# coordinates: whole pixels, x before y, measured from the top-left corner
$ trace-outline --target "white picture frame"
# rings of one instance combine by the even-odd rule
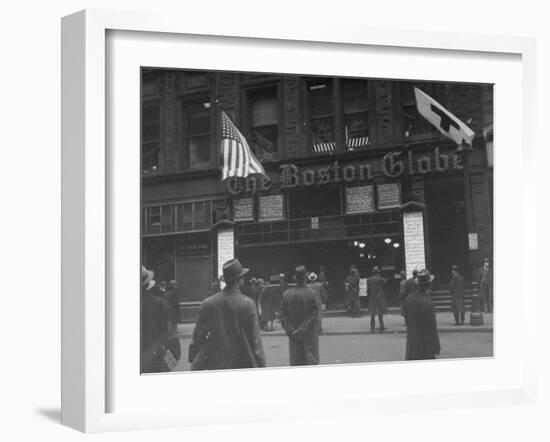
[[[314,396],[285,408],[257,407],[246,415],[238,412],[251,407],[250,397],[245,395],[234,400],[232,416],[224,417],[223,400],[199,404],[192,408],[166,409],[155,404],[147,410],[145,404],[139,411],[109,411],[109,393],[114,387],[109,375],[113,356],[109,339],[113,322],[110,301],[112,257],[109,246],[113,238],[111,180],[109,134],[106,130],[106,122],[110,115],[107,108],[110,78],[106,76],[108,60],[108,34],[114,32],[159,33],[166,36],[212,36],[256,43],[269,41],[271,45],[305,43],[343,49],[353,47],[398,48],[403,52],[421,49],[451,53],[469,53],[482,59],[485,53],[519,57],[521,66],[521,119],[513,130],[517,134],[525,167],[534,155],[535,41],[527,38],[405,31],[399,32],[341,25],[294,27],[290,24],[266,23],[257,24],[237,17],[220,22],[199,16],[184,22],[177,17],[140,13],[87,10],[63,18],[62,25],[62,222],[62,423],[83,432],[94,432],[193,425],[207,425],[212,422],[249,422],[300,417],[325,416],[328,404],[338,400],[337,415],[363,415],[378,411],[397,412],[412,409],[434,409],[533,403],[536,391],[535,322],[521,320],[528,307],[537,304],[534,278],[519,278],[507,290],[518,290],[523,295],[514,301],[519,307],[521,329],[516,331],[523,340],[522,350],[508,380],[492,387],[441,393],[436,390],[391,392],[378,396],[374,404],[366,390],[361,388],[352,395],[329,393],[324,397]],[[536,254],[534,241],[525,241],[535,220],[536,194],[535,177],[526,174],[514,196],[520,198],[522,210],[511,222],[518,231],[513,249],[519,256],[521,274],[528,275],[527,258]],[[260,381],[266,372],[257,374],[240,371],[236,373],[194,374],[193,383],[211,384],[217,393],[225,379]],[[284,379],[319,373],[306,368],[292,369],[269,374]],[[481,366],[475,361],[447,361],[440,370],[462,369],[467,370]],[[337,376],[337,370],[345,369],[357,377],[364,367],[357,365],[351,367],[322,367],[323,376]],[[376,376],[384,376],[381,367],[388,371],[399,364],[369,366]],[[503,268],[510,269],[497,240],[495,253]],[[152,377],[150,382],[175,383],[177,376]],[[429,371],[430,366],[412,362],[406,369]],[[496,143],[505,143],[496,129]],[[499,272],[495,271],[495,285],[499,286]],[[497,169],[506,162],[498,158]],[[505,327],[505,320],[494,325]],[[496,239],[501,234],[496,226]],[[497,348],[495,361],[500,357]]]

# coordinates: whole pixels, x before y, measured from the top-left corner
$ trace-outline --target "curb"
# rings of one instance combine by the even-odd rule
[[[331,332],[326,332],[320,335],[319,337],[328,336],[364,335],[366,336],[375,335],[385,335],[406,334],[406,329],[398,329],[394,330],[390,329],[386,329],[385,333],[380,333],[376,331],[373,334],[369,331],[353,331]],[[438,329],[438,333],[493,333],[493,328],[482,327],[484,328],[446,328]],[[261,332],[261,337],[287,337],[286,333],[279,331],[274,332]],[[180,339],[188,339],[192,338],[192,334],[178,334],[174,336]]]

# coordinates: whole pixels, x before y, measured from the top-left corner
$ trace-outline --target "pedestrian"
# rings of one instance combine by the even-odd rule
[[[359,290],[360,274],[355,265],[351,265],[349,273],[344,282],[345,291],[346,295],[346,299],[348,314],[353,318],[360,317],[361,315],[360,303],[359,294]]]
[[[429,293],[429,289],[434,278],[426,268],[418,272],[416,280],[416,291],[408,295],[405,305],[405,318],[407,326],[407,336],[405,360],[411,360],[434,359],[441,351],[434,305]]]
[[[493,294],[492,290],[493,286],[493,279],[492,268],[490,267],[489,258],[484,258],[482,266],[478,269],[477,274],[477,281],[479,290],[479,294],[482,306],[482,310],[485,314],[485,312],[492,312],[493,302]]]
[[[223,279],[226,285],[223,290],[205,299],[201,304],[191,343],[189,347],[188,359],[191,364],[191,370],[208,370],[242,368],[265,367],[266,362],[260,332],[256,307],[253,301],[242,293],[241,289],[244,283],[243,278],[250,270],[243,267],[238,259],[232,259],[223,264]]]
[[[295,268],[295,274],[296,286],[288,289],[284,292],[281,304],[281,323],[289,338],[289,361],[291,366],[302,365],[315,365],[319,364],[319,338],[318,319],[319,311],[317,298],[313,292],[306,286],[307,274],[305,266],[301,265]]]
[[[453,265],[451,270],[452,276],[450,286],[450,291],[452,299],[452,310],[454,317],[455,321],[455,325],[464,325],[465,315],[464,287],[464,278],[460,273],[457,265]]]
[[[261,313],[260,322],[262,326],[261,328],[266,331],[274,331],[274,322],[280,305],[281,299],[279,296],[279,285],[264,284],[259,296],[259,304]]]
[[[404,316],[404,304],[406,300],[407,294],[408,296],[407,289],[407,282],[406,273],[403,269],[400,273],[400,277],[401,279],[399,285],[399,291],[400,311],[402,316]]]
[[[372,270],[372,275],[367,280],[367,284],[368,306],[370,314],[370,326],[371,332],[374,332],[376,322],[375,317],[378,316],[379,322],[379,330],[381,334],[385,329],[383,317],[387,310],[387,304],[383,287],[386,281],[380,274],[380,270],[378,266],[374,266]]]
[[[170,307],[164,297],[161,293],[154,279],[154,272],[142,266],[141,277],[141,348],[140,361],[142,373],[154,373],[171,371],[176,365],[181,356],[180,340],[173,336],[173,331],[170,325]]]
[[[172,332],[175,333],[177,332],[177,326],[179,322],[180,315],[179,306],[179,298],[177,290],[177,284],[176,280],[170,280],[167,285],[167,289],[164,296],[170,308],[170,319]]]
[[[323,284],[318,281],[318,277],[315,272],[311,272],[308,276],[308,281],[309,281],[307,285],[315,294],[318,304],[319,313],[318,318],[319,333],[322,334],[322,327],[323,311],[325,307],[325,300],[326,296],[325,296]]]
[[[327,277],[326,269],[324,266],[320,266],[319,270],[318,281],[319,282],[323,285],[325,297],[325,308],[329,307],[328,306],[329,294],[329,283]]]
[[[406,281],[406,285],[405,300],[409,294],[414,293],[416,290],[416,280],[418,273],[418,268],[417,270],[416,268],[412,270],[412,277],[407,279]]]

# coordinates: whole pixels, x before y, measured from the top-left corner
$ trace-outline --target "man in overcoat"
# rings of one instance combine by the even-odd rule
[[[482,306],[482,310],[485,314],[485,312],[492,312],[493,300],[493,295],[492,291],[493,285],[493,277],[492,268],[490,267],[489,258],[484,258],[482,266],[478,269],[477,274],[477,281],[479,290],[479,294]]]
[[[315,293],[318,304],[319,312],[318,319],[319,329],[319,333],[323,334],[322,333],[323,306],[325,305],[325,298],[324,288],[323,284],[318,281],[318,277],[315,272],[311,272],[308,276],[308,282],[307,286]]]
[[[226,284],[224,289],[204,300],[201,305],[189,349],[188,360],[192,365],[190,370],[204,370],[265,367],[266,362],[260,332],[257,311],[254,301],[241,292],[244,277],[250,269],[243,268],[238,259],[233,259],[223,264],[223,277]]]
[[[463,325],[465,318],[464,288],[464,280],[463,276],[459,273],[459,269],[457,265],[453,265],[451,270],[452,276],[450,284],[450,289],[452,304],[451,306],[455,321],[455,325]]]
[[[407,332],[406,351],[405,360],[411,360],[434,359],[439,354],[441,349],[437,327],[435,311],[434,305],[429,294],[429,290],[434,277],[430,274],[428,270],[424,269],[419,271],[416,280],[417,290],[408,296],[405,305],[404,313],[407,326]]]
[[[346,297],[348,313],[351,317],[360,317],[361,315],[360,303],[359,294],[360,274],[355,265],[351,265],[349,273],[344,282]]]
[[[418,269],[413,269],[412,273],[412,277],[407,279],[406,281],[405,288],[405,299],[406,299],[408,295],[416,291],[416,280],[418,273]]]
[[[378,316],[379,320],[379,329],[382,334],[385,328],[384,324],[383,317],[387,310],[387,305],[383,286],[386,281],[380,274],[380,269],[375,265],[372,270],[372,275],[367,280],[368,307],[370,312],[370,324],[371,332],[374,332],[375,328],[375,317]]]
[[[319,364],[319,326],[318,322],[319,308],[315,293],[306,286],[307,274],[305,266],[297,266],[295,272],[296,286],[288,289],[284,292],[281,304],[281,323],[289,338],[289,361],[291,366],[302,365],[315,365]]]
[[[179,339],[173,336],[173,330],[170,326],[170,307],[164,297],[160,293],[154,279],[154,272],[142,266],[141,281],[141,352],[140,359],[142,373],[151,373],[166,372],[170,371],[174,368],[181,356],[181,351]]]

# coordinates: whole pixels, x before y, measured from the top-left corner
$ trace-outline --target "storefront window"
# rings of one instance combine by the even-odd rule
[[[147,174],[153,173],[158,170],[159,162],[160,140],[160,105],[158,101],[146,102],[142,104],[142,115],[141,119],[142,123],[142,173]]]
[[[309,108],[312,150],[316,153],[327,153],[334,152],[336,143],[335,132],[335,121],[334,117],[335,113],[333,86],[333,79],[324,79],[308,83],[309,101]]]
[[[194,202],[175,204],[169,204],[144,208],[144,234],[156,234],[186,232],[206,230],[211,227],[211,201],[198,201]]]
[[[251,147],[257,158],[261,161],[268,161],[276,159],[278,144],[279,121],[278,112],[278,107],[277,86],[269,86],[271,87],[250,90],[248,93],[248,98],[250,117],[249,123],[251,136]]]
[[[211,161],[210,148],[210,139],[211,117],[210,111],[211,107],[211,103],[207,100],[201,100],[196,102],[188,102],[184,104],[184,110],[186,122],[185,128],[186,128],[185,134],[188,157],[188,168],[202,168],[210,166]]]
[[[345,142],[346,150],[353,150],[365,148],[370,144],[368,102],[368,85],[367,81],[361,80],[344,80],[342,83],[342,92],[344,119]]]

